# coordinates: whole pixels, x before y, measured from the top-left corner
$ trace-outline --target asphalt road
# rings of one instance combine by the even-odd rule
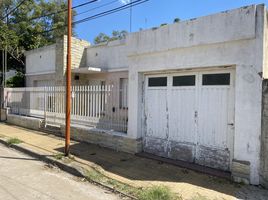
[[[0,144],[0,200],[34,200],[38,199],[43,200],[116,200],[121,199],[117,195],[91,184],[87,182],[83,182],[81,179],[68,174],[56,168],[52,168],[44,163],[14,150],[6,147]]]

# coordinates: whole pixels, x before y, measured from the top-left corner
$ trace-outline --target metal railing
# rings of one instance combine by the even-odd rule
[[[127,86],[121,87],[120,88],[113,85],[96,85],[92,86],[88,85],[82,86],[72,86],[72,102],[71,123],[74,124],[83,125],[120,132],[127,132],[128,117],[127,98]],[[5,88],[4,93],[4,103],[6,108],[9,108],[9,112],[13,114],[23,115],[42,118],[45,119],[45,124],[53,124],[60,125],[65,123],[65,86],[54,86],[52,87],[36,87],[14,88]]]

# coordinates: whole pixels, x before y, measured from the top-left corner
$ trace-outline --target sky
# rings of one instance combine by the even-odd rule
[[[173,23],[174,18],[180,18],[181,21],[189,19],[216,13],[248,5],[265,3],[268,7],[268,0],[150,0],[142,4],[136,6],[132,8],[131,32],[135,32],[141,29],[147,29],[158,26],[164,23]],[[130,33],[130,8],[122,11],[83,23],[76,25],[75,30],[78,38],[87,40],[93,43],[95,37],[101,32],[111,36],[112,30],[126,30]],[[78,16],[76,16],[75,21],[89,17],[97,14],[123,5],[129,2],[131,0],[98,0],[98,1],[83,7],[76,9]],[[73,0],[73,6],[90,1],[91,0]],[[106,4],[108,5],[95,9],[95,8]],[[84,12],[86,13],[79,14],[79,13]]]

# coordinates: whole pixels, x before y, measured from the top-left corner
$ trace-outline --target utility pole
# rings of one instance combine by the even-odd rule
[[[130,34],[132,31],[132,0],[130,0],[131,5],[130,8]]]
[[[6,86],[6,80],[7,66],[7,58],[8,60],[7,55],[7,45],[5,48],[5,63],[4,76],[4,89]]]
[[[70,150],[70,133],[71,113],[71,45],[72,25],[72,0],[68,0],[68,25],[67,48],[67,60],[66,79],[66,108],[65,131],[65,156],[69,156]]]
[[[7,81],[6,77],[7,73],[8,61],[8,47],[6,43],[5,50],[5,73],[4,78],[5,76],[4,83],[4,89],[6,86],[6,79]],[[9,14],[7,10],[6,19],[6,24],[8,28],[9,25]]]
[[[4,82],[5,78],[4,76],[5,72],[4,74],[5,66],[5,55],[4,48],[2,48],[2,86],[4,89]]]

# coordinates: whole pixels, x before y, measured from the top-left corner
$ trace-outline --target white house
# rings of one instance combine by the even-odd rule
[[[97,131],[84,126],[77,127],[73,124],[72,131],[73,137],[94,142],[117,149],[130,152],[147,152],[152,154],[177,160],[181,160],[231,172],[235,180],[264,185],[268,183],[268,99],[267,82],[268,74],[267,51],[268,44],[267,25],[267,12],[265,5],[253,5],[151,29],[129,34],[125,39],[94,46],[84,41],[73,38],[73,74],[73,85],[99,85],[112,84],[119,88],[128,88],[118,93],[117,103],[109,109],[119,113],[121,108],[125,108],[127,128],[126,134],[110,131]],[[53,45],[30,51],[26,53],[26,68],[27,86],[46,86],[63,85],[66,62],[66,37]],[[127,102],[121,100],[127,97]]]

